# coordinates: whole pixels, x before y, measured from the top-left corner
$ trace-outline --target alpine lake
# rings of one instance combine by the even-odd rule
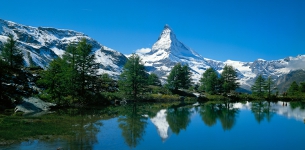
[[[42,149],[47,150],[62,149],[66,150],[89,149],[111,149],[115,150],[122,149],[160,150],[179,149],[253,149],[257,150],[266,149],[284,149],[305,150],[305,102],[276,102],[258,101],[256,102],[224,102],[188,103],[146,103],[132,104],[117,106],[112,106],[101,108],[64,109],[36,114],[26,114],[22,115],[5,113],[0,115],[0,149],[5,150],[25,150]]]

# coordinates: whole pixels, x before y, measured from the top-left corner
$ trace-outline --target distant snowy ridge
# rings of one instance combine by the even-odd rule
[[[243,89],[250,90],[250,89],[254,82],[256,77],[261,74],[266,78],[270,76],[275,79],[292,71],[301,69],[305,69],[305,55],[300,55],[296,57],[288,57],[283,59],[268,61],[262,59],[258,59],[253,62],[244,62],[238,61],[228,60],[224,62],[202,57],[201,55],[186,46],[176,38],[176,36],[172,30],[167,24],[165,26],[158,39],[154,45],[150,48],[143,48],[136,51],[136,52],[143,60],[144,64],[150,73],[155,73],[165,82],[171,70],[176,63],[187,64],[190,68],[192,72],[192,77],[194,82],[198,82],[205,70],[211,67],[215,69],[219,74],[222,72],[225,65],[232,65],[236,70],[238,74],[238,81]],[[209,52],[206,49],[205,52]]]
[[[30,56],[36,65],[45,68],[48,66],[49,62],[53,60],[54,58],[61,57],[64,53],[68,44],[73,43],[78,43],[82,38],[86,38],[88,43],[92,45],[95,56],[98,63],[101,63],[99,70],[99,73],[107,73],[114,76],[118,76],[122,70],[123,66],[128,59],[121,53],[102,45],[93,39],[86,35],[82,33],[70,30],[58,29],[47,27],[35,27],[27,26],[19,24],[13,22],[0,19],[0,44],[5,43],[7,39],[9,34],[13,35],[17,42],[17,46],[23,51],[25,64],[27,66],[29,66],[29,58]],[[28,51],[30,55],[28,57]]]

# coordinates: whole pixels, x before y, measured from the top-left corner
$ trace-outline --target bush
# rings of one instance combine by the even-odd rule
[[[179,96],[177,95],[170,95],[156,94],[152,94],[148,96],[148,99],[151,100],[158,102],[166,102],[177,101],[179,100]]]

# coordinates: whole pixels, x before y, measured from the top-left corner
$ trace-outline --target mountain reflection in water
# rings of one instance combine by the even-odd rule
[[[260,144],[272,149],[282,148],[286,149],[292,146],[297,146],[296,150],[305,148],[300,142],[304,140],[303,134],[305,130],[303,122],[305,118],[305,102],[268,102],[262,101],[260,102],[228,103],[215,103],[209,102],[200,104],[195,106],[191,105],[154,104],[136,105],[130,105],[115,107],[108,107],[105,109],[89,109],[95,111],[86,113],[76,112],[67,112],[51,114],[53,116],[65,118],[72,120],[66,127],[73,132],[72,136],[67,136],[51,139],[35,139],[25,142],[18,143],[0,148],[8,150],[13,149],[54,149],[58,148],[69,149],[189,149],[202,149],[203,144],[207,149],[220,149],[261,149]],[[287,143],[278,148],[267,140],[270,139]],[[216,144],[222,140],[225,144]],[[232,144],[238,140],[239,144]],[[274,133],[279,136],[273,137]],[[183,143],[185,140],[188,144]]]
[[[223,130],[231,130],[234,126],[236,122],[236,118],[241,110],[250,110],[253,114],[255,120],[259,123],[266,119],[269,123],[275,114],[283,116],[287,118],[292,118],[299,121],[303,121],[305,118],[305,103],[301,102],[289,102],[291,103],[283,102],[272,102],[262,101],[260,102],[231,103],[214,103],[202,104],[198,107],[193,107],[198,110],[198,112],[204,124],[210,127],[216,125],[218,119],[222,126]],[[193,108],[181,107],[179,108],[161,109],[155,117],[150,118],[151,122],[156,126],[158,134],[164,142],[169,136],[172,131],[176,134],[179,134],[180,130],[183,129],[185,130],[190,122],[190,116],[197,111],[192,110]]]

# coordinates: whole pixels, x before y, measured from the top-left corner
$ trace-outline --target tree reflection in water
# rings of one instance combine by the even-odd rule
[[[179,134],[180,130],[184,129],[184,131],[190,122],[190,116],[192,112],[189,108],[183,107],[173,107],[175,108],[171,108],[167,109],[167,114],[166,119],[169,125],[169,126],[173,133],[178,134]]]
[[[270,102],[264,101],[265,102],[259,101],[261,102],[252,102],[251,106],[251,110],[253,114],[254,113],[255,120],[259,123],[265,119],[266,118],[268,122],[270,122],[272,117],[274,114],[274,112],[272,111]]]
[[[142,138],[145,132],[145,130],[147,123],[147,117],[144,116],[139,108],[138,109],[136,104],[131,106],[126,106],[124,109],[124,115],[118,118],[119,126],[122,130],[122,136],[124,137],[125,141],[130,148],[132,148],[136,147],[143,138]]]
[[[77,150],[78,149],[93,149],[93,145],[99,142],[96,136],[99,131],[100,127],[101,127],[103,122],[97,121],[101,119],[98,112],[88,111],[83,112],[78,110],[75,111],[69,112],[66,114],[73,115],[70,117],[74,117],[79,118],[76,124],[72,124],[72,129],[74,133],[74,135],[68,138],[68,141],[64,147],[66,147],[69,149]]]
[[[224,130],[228,130],[232,129],[236,121],[236,116],[238,115],[239,111],[239,109],[235,108],[232,107],[234,106],[230,103],[222,103],[216,104],[210,103],[212,104],[205,104],[202,106],[201,107],[200,112],[199,112],[201,116],[203,121],[206,125],[211,127],[212,126],[216,124],[217,120],[218,119],[219,119],[222,125],[222,127]]]

